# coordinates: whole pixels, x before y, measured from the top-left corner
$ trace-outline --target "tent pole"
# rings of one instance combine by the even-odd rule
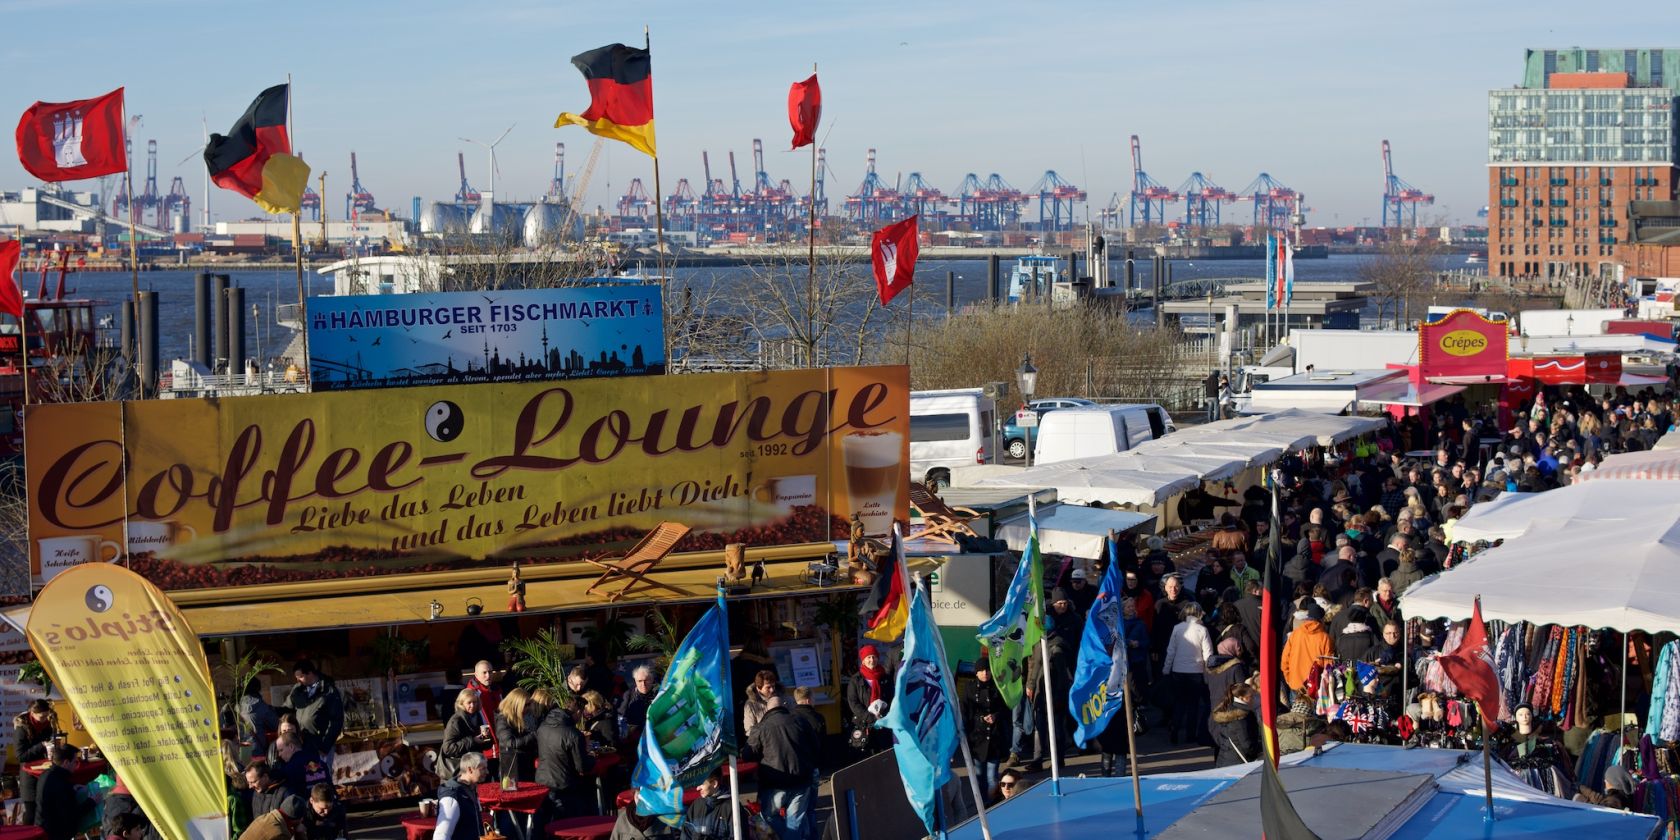
[[[1617,728],[1618,746],[1617,755],[1620,756],[1622,751],[1625,747],[1624,736],[1626,725],[1626,716],[1627,704],[1626,700],[1628,657],[1628,649],[1630,645],[1629,633],[1620,632],[1622,653],[1620,700],[1621,717]]]

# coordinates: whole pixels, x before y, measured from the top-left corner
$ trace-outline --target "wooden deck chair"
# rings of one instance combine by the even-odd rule
[[[942,541],[956,546],[958,535],[979,536],[967,524],[983,516],[977,512],[965,507],[948,505],[927,486],[918,482],[909,482],[910,503],[922,517],[925,528],[918,536],[923,539]]]
[[[667,584],[650,579],[648,575],[674,548],[679,541],[690,532],[690,527],[679,523],[663,522],[646,535],[622,558],[602,560],[583,558],[587,562],[604,570],[598,579],[585,592],[590,595],[603,594],[610,601],[617,601],[640,586],[658,588],[680,595],[688,594]],[[623,581],[623,585],[615,591],[602,591],[615,581]]]

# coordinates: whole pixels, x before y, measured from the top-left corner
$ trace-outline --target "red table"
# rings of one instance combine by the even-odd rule
[[[0,840],[47,840],[47,835],[43,829],[33,826],[2,826],[0,830]]]
[[[108,762],[102,759],[92,759],[85,761],[78,760],[71,770],[73,784],[84,785],[94,780],[107,771],[110,766]],[[37,764],[25,765],[23,769],[32,776],[39,778],[51,766],[51,762],[42,762]]]
[[[525,815],[524,826],[525,836],[529,837],[532,832],[532,824],[535,814],[547,797],[548,788],[542,785],[521,781],[513,791],[502,790],[500,782],[490,782],[479,785],[478,792],[481,806],[487,812],[503,811]]]
[[[405,840],[430,840],[436,827],[436,818],[422,816],[418,814],[414,814],[402,818],[400,823],[405,830],[406,836]],[[0,840],[6,840],[2,835]]]
[[[552,840],[608,840],[616,822],[616,817],[606,816],[587,816],[561,819],[550,823],[544,828],[544,836]]]

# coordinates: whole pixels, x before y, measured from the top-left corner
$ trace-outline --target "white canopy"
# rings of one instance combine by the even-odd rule
[[[967,486],[998,488],[1055,488],[1059,500],[1077,503],[1096,502],[1142,506],[1160,505],[1173,496],[1200,485],[1200,475],[1193,470],[1153,471],[1097,463],[1117,456],[1052,463],[967,481]]]
[[[1680,514],[1669,500],[1665,512],[1646,507],[1641,515],[1592,522],[1578,521],[1563,529],[1552,528],[1514,538],[1457,566],[1414,585],[1402,595],[1400,608],[1411,618],[1469,619],[1476,596],[1481,596],[1483,618],[1631,631],[1680,633],[1680,526]],[[1581,488],[1650,488],[1652,484],[1604,480]],[[1514,509],[1575,488],[1571,486],[1511,505]]]
[[[1197,426],[1177,434],[1187,436],[1206,436],[1221,440],[1239,441],[1258,440],[1279,444],[1287,448],[1302,449],[1313,445],[1330,446],[1383,428],[1387,420],[1380,418],[1323,414],[1292,408],[1285,410],[1233,418]]]
[[[1039,509],[1037,516],[1041,549],[1045,552],[1089,559],[1099,559],[1106,556],[1106,538],[1110,529],[1122,532],[1148,524],[1155,519],[1154,515],[1065,504],[1059,504]],[[1019,551],[1025,548],[1030,532],[1028,517],[1024,514],[1001,522],[995,536],[1007,542],[1011,549]]]
[[[1234,477],[1247,468],[1249,458],[1221,453],[1210,447],[1205,453],[1191,447],[1146,446],[1125,452],[1089,459],[1088,463],[1105,468],[1112,467],[1153,473],[1190,473],[1205,481],[1220,481]]]
[[[1196,457],[1218,456],[1242,460],[1245,467],[1264,466],[1274,463],[1281,458],[1286,446],[1267,442],[1255,441],[1228,440],[1221,438],[1207,438],[1184,434],[1173,434],[1163,438],[1148,442],[1130,451],[1138,457],[1147,458],[1153,455],[1190,455]]]
[[[1509,541],[1528,534],[1576,533],[1586,528],[1604,524],[1613,531],[1634,523],[1674,517],[1680,509],[1680,482],[1595,481],[1575,484],[1550,491],[1507,499],[1513,494],[1505,494],[1491,501],[1477,504],[1452,527],[1450,536],[1454,542]]]
[[[1606,456],[1595,469],[1581,472],[1576,481],[1580,482],[1619,479],[1671,481],[1680,480],[1680,451],[1670,449],[1654,450],[1623,453]]]

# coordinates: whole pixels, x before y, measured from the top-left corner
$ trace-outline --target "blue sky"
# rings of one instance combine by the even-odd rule
[[[809,158],[787,152],[786,86],[821,66],[830,205],[861,182],[866,148],[877,148],[880,174],[889,183],[914,171],[951,193],[967,172],[995,173],[1026,190],[1049,168],[1089,191],[1092,213],[1130,186],[1129,134],[1142,137],[1145,170],[1172,187],[1196,170],[1237,191],[1262,171],[1307,194],[1310,225],[1355,225],[1380,214],[1382,138],[1393,142],[1398,174],[1438,199],[1419,216],[1467,222],[1486,201],[1486,91],[1518,82],[1524,47],[1680,47],[1680,3],[1613,5],[1576,2],[1354,2],[1195,0],[1176,2],[639,2],[291,2],[0,0],[7,38],[0,39],[0,114],[18,114],[33,100],[81,99],[126,84],[130,111],[144,116],[135,144],[158,140],[161,190],[181,174],[197,206],[204,172],[196,160],[178,164],[202,145],[201,116],[213,131],[225,131],[260,89],[293,74],[296,144],[314,168],[328,170],[329,213],[341,216],[352,149],[358,153],[363,184],[386,206],[408,212],[411,196],[447,200],[458,186],[455,152],[466,151],[469,179],[482,191],[490,180],[485,152],[457,138],[490,139],[518,123],[498,152],[498,194],[529,199],[547,190],[556,140],[566,142],[568,174],[579,171],[594,139],[580,128],[553,129],[556,113],[587,107],[587,91],[569,56],[609,42],[639,43],[644,23],[652,29],[658,137],[666,192],[682,177],[700,187],[702,149],[711,152],[713,177],[727,177],[727,151],[734,150],[743,183],[751,186],[751,139],[763,137],[769,174],[805,188]],[[651,161],[620,144],[608,144],[590,190],[591,204],[610,203],[638,176],[652,190]],[[210,202],[218,220],[259,214],[243,197],[218,190]],[[9,154],[0,165],[0,188],[32,183]],[[1225,211],[1247,217],[1247,204]]]

